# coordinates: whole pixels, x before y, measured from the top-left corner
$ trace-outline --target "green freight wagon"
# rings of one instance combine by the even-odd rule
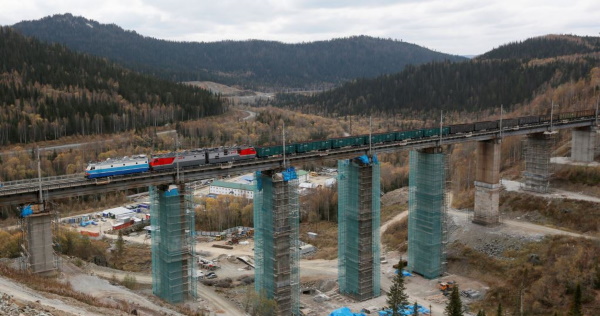
[[[423,137],[423,131],[421,130],[413,130],[409,131],[404,131],[396,132],[396,141],[401,141],[409,139],[417,139]]]
[[[426,129],[422,129],[423,133],[423,137],[427,137],[438,136],[440,135],[440,128],[430,128]],[[443,127],[442,130],[442,135],[448,135],[450,130],[450,127]]]
[[[296,153],[301,153],[315,151],[326,150],[331,149],[331,141],[329,140],[319,140],[317,141],[309,141],[295,144],[295,149]]]
[[[331,139],[331,148],[338,148],[356,146],[360,146],[365,144],[365,137],[363,136],[352,136],[348,137],[338,138]]]
[[[283,146],[281,145],[276,145],[272,146],[264,146],[256,147],[257,157],[267,157],[271,156],[282,155],[283,153]],[[290,154],[295,153],[295,144],[286,144],[285,148],[286,148],[285,154]]]
[[[374,144],[382,143],[387,142],[391,142],[395,140],[395,132],[391,132],[389,133],[384,133],[372,134],[371,137],[371,142]],[[369,143],[369,135],[365,136],[365,144]]]

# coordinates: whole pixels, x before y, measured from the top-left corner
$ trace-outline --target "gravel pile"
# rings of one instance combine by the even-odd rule
[[[523,245],[523,240],[521,239],[505,235],[500,235],[498,236],[494,236],[490,238],[479,238],[477,242],[473,246],[474,249],[489,256],[498,258],[503,257],[502,254],[507,250],[519,250]]]
[[[53,314],[43,310],[38,309],[29,305],[21,306],[17,305],[14,301],[11,296],[3,293],[0,297],[0,315],[13,316],[52,316]]]
[[[516,231],[509,228],[502,224],[490,227],[473,224],[470,217],[462,216],[453,216],[448,214],[446,225],[450,243],[457,241],[491,257],[504,258],[503,253],[508,250],[519,250],[527,243],[539,240],[544,236],[530,234],[525,231]]]

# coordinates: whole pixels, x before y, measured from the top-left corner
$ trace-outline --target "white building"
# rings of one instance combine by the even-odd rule
[[[221,181],[214,181],[209,188],[209,194],[226,194],[235,196],[240,197],[244,197],[248,199],[253,199],[254,185],[238,183],[234,183]]]
[[[116,207],[118,208],[114,208],[106,210],[102,212],[104,218],[105,217],[110,217],[119,220],[126,218],[135,217],[136,213],[130,209],[128,209],[124,207]]]

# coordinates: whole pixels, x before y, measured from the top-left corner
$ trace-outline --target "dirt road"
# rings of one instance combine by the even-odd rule
[[[230,301],[223,298],[210,287],[208,287],[198,282],[198,296],[212,305],[212,309],[219,315],[227,316],[231,315],[232,316],[243,315],[243,312],[234,304]],[[91,266],[90,270],[93,274],[101,276],[105,278],[109,278],[115,277],[122,280],[127,275],[131,275],[135,276],[137,282],[141,284],[152,284],[152,278],[150,274],[134,273],[129,273],[118,270],[115,270],[103,267]],[[120,294],[120,293],[111,292],[103,293],[108,296]]]
[[[590,236],[583,234],[571,232],[555,228],[548,227],[532,223],[520,221],[513,220],[503,219],[502,224],[510,228],[515,228],[523,232],[530,234],[555,235],[565,235],[573,237],[580,237],[598,240],[600,239],[596,237]],[[449,209],[448,212],[450,215],[455,216],[460,218],[464,221],[468,218],[469,214],[468,212],[461,211],[454,209]]]
[[[507,192],[508,191],[521,192],[536,196],[547,198],[558,199],[568,199],[586,201],[600,203],[600,198],[595,197],[582,194],[576,192],[572,192],[558,189],[551,189],[551,192],[546,194],[527,191],[521,191],[522,183],[517,181],[502,179],[501,183]]]
[[[47,306],[63,312],[71,314],[71,315],[102,316],[102,314],[98,314],[75,306],[58,298],[50,299],[39,293],[22,285],[12,281],[3,277],[0,277],[0,292],[10,295],[18,301],[26,303],[36,302],[43,306]]]

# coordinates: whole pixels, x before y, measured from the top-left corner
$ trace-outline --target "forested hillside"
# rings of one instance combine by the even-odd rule
[[[37,20],[17,23],[13,27],[24,34],[36,37],[44,41],[62,43],[75,50],[109,58],[128,67],[175,81],[185,81],[208,80],[228,84],[234,84],[263,89],[274,89],[288,87],[313,88],[330,87],[339,83],[361,77],[370,77],[397,72],[410,64],[419,64],[437,60],[463,61],[467,58],[435,52],[416,45],[399,41],[361,36],[323,41],[294,44],[286,44],[279,42],[255,40],[241,41],[227,41],[208,43],[166,41],[142,36],[133,31],[127,31],[114,24],[107,25],[69,14],[63,14]]]
[[[59,138],[63,136],[78,134],[82,135],[111,133],[158,125],[223,113],[224,107],[221,99],[204,90],[136,73],[100,58],[72,52],[60,44],[49,45],[26,37],[9,28],[0,26],[0,144],[22,143]]]
[[[504,105],[506,109],[528,103],[537,95],[549,88],[554,88],[567,82],[573,82],[587,78],[594,67],[600,66],[600,47],[592,46],[592,38],[581,38],[578,42],[574,39],[560,42],[564,44],[563,48],[545,53],[539,52],[538,56],[553,56],[560,54],[558,58],[534,59],[530,56],[527,60],[517,59],[486,59],[482,57],[463,63],[435,62],[417,66],[407,66],[405,70],[393,75],[386,75],[373,79],[362,79],[347,83],[339,88],[308,97],[280,94],[276,97],[278,105],[301,109],[307,111],[343,115],[352,114],[405,113],[415,111],[423,112],[444,110],[449,111],[480,111]],[[524,43],[523,47],[515,46],[514,51],[528,51],[532,46]],[[542,50],[544,45],[552,46],[542,40],[538,49]],[[581,57],[584,48],[589,54]],[[489,53],[496,56],[501,54]]]
[[[598,54],[600,51],[600,37],[591,37],[587,36],[583,37],[568,35],[550,35],[541,37],[531,38],[521,42],[515,42],[503,45],[484,54],[476,58],[479,59],[522,59],[547,58],[579,54]]]

